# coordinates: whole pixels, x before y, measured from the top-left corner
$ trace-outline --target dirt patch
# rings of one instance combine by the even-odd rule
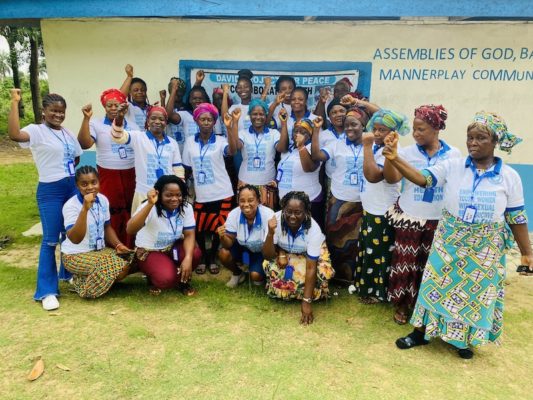
[[[5,136],[0,136],[0,165],[6,165],[18,163],[27,163],[32,162],[32,156],[30,150],[21,148],[18,143],[14,142]]]
[[[38,245],[18,245],[16,246],[9,246],[8,248],[0,250],[0,262],[6,263],[10,266],[16,267],[24,269],[33,269],[37,267],[38,263],[39,254],[40,248]]]

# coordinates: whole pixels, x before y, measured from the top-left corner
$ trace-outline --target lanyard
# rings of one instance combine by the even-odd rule
[[[165,217],[168,221],[174,236],[174,237],[178,236],[176,235],[178,230],[178,225],[177,216],[175,222],[176,223],[175,227],[172,223],[172,215],[168,215],[168,212],[167,215]]]
[[[258,133],[254,133],[255,149],[256,149],[255,154],[256,157],[258,157],[259,151],[259,147],[263,139],[264,135],[264,133],[261,137],[259,141],[257,139],[259,135]]]
[[[493,171],[487,171],[480,176],[475,169],[475,168],[476,167],[472,168],[474,173],[474,177],[473,181],[471,197],[471,204],[473,204],[475,191],[481,182],[484,178],[493,176],[494,175]]]
[[[256,216],[251,226],[249,225],[247,220],[245,220],[244,229],[244,243],[247,244],[248,240],[249,240],[254,229],[255,223],[257,216]]]
[[[426,158],[427,162],[427,167],[429,167],[434,166],[437,162],[440,156],[442,149],[443,151],[443,147],[440,143],[439,145],[440,145],[439,149],[435,154],[433,157],[430,157],[424,149],[420,147],[419,150],[424,156]],[[432,163],[431,162],[432,160],[436,160]]]
[[[93,208],[94,206],[89,210],[92,216],[96,226],[97,235],[97,239],[99,238],[103,238],[103,232],[101,232],[100,227],[101,223],[100,218],[100,205],[97,198],[95,201],[96,209],[96,214],[94,213]]]
[[[291,254],[294,247],[296,238],[300,235],[299,234],[301,227],[300,227],[296,233],[295,237],[294,235],[293,237],[292,232],[289,228],[287,231],[287,236],[289,251]],[[292,238],[292,242],[291,244],[291,240]]]
[[[153,146],[154,146],[158,162],[158,165],[161,169],[161,159],[163,152],[165,144],[163,143],[158,142],[157,139],[153,139],[152,141],[151,139]]]
[[[63,137],[63,139],[56,134],[56,132],[46,125],[47,127],[55,138],[64,146],[64,152],[66,148],[66,152],[65,154],[66,158],[72,159],[74,155],[70,152],[70,148],[68,145],[69,140],[66,137],[64,132],[62,128],[61,129],[61,133]]]
[[[203,167],[203,160],[205,157],[209,148],[211,143],[210,142],[213,134],[212,133],[210,137],[208,140],[207,145],[204,146],[203,142],[200,137],[199,139],[200,153],[200,162],[201,166],[200,169],[204,168]],[[206,149],[205,150],[205,151],[202,150]]]
[[[357,168],[357,161],[361,152],[362,148],[362,145],[356,145],[359,146],[359,149],[356,156],[355,150],[356,146],[352,144],[350,144],[349,147],[351,150],[354,156],[354,170],[358,169]]]

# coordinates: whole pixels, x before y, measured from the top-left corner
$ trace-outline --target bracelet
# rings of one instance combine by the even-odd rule
[[[302,300],[303,301],[309,304],[310,304],[314,301],[312,300],[314,299],[310,298],[303,297]]]

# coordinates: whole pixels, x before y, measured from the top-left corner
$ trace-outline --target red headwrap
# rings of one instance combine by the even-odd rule
[[[168,121],[168,115],[165,108],[158,106],[149,106],[149,109],[147,113],[147,116],[145,124],[145,129],[148,129],[148,121],[150,117],[153,112],[161,112]]]
[[[422,120],[437,130],[442,130],[446,128],[445,121],[447,118],[447,112],[445,108],[441,105],[436,105],[431,104],[427,105],[423,105],[415,109],[414,116],[415,114],[415,118]]]
[[[351,89],[353,87],[353,85],[349,79],[350,78],[344,77],[338,81],[340,82],[344,82],[348,84]]]
[[[101,100],[101,104],[105,107],[107,101],[111,100],[115,100],[119,102],[121,104],[126,102],[126,97],[120,90],[112,88],[112,89],[105,90],[101,95],[100,100]]]

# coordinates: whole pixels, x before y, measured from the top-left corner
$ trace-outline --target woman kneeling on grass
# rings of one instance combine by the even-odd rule
[[[533,273],[533,254],[529,240],[521,180],[518,173],[493,154],[497,144],[501,150],[509,152],[513,146],[521,141],[509,132],[502,118],[493,113],[479,112],[468,127],[466,141],[469,157],[449,159],[419,171],[397,155],[397,133],[391,133],[385,140],[386,145],[383,154],[404,176],[416,185],[427,188],[443,185],[445,195],[443,216],[438,224],[428,260],[423,275],[415,308],[410,322],[415,328],[412,333],[396,341],[397,348],[404,349],[427,344],[430,338],[438,337],[454,346],[461,358],[472,358],[473,353],[469,346],[478,346],[491,342],[498,342],[503,330],[503,314],[505,266],[504,252],[509,246],[509,235],[504,224],[508,224],[522,254],[521,262]]]
[[[133,252],[120,241],[110,223],[110,210],[108,198],[99,193],[100,185],[97,170],[90,166],[82,166],[76,172],[75,179],[79,193],[68,200],[63,207],[63,215],[67,238],[61,245],[62,258],[65,268],[73,274],[73,287],[81,298],[96,298],[105,294],[115,282],[124,278],[128,274],[130,262],[128,255]]]
[[[263,264],[267,280],[267,294],[271,297],[279,298],[285,300],[296,299],[301,300],[301,324],[309,324],[313,322],[312,301],[327,298],[329,293],[328,282],[334,274],[325,242],[325,238],[317,223],[311,216],[311,204],[307,195],[303,192],[291,191],[284,196],[280,203],[282,210],[276,213],[268,222],[268,233],[262,249],[265,260]]]
[[[178,288],[184,295],[191,296],[197,293],[190,285],[191,274],[194,267],[198,265],[201,255],[201,251],[195,244],[195,221],[192,207],[188,202],[188,195],[187,186],[184,181],[173,175],[163,175],[156,182],[153,188],[147,194],[148,199],[141,204],[127,225],[127,234],[136,235],[136,256],[139,268],[147,277],[151,285],[150,292],[157,295],[164,289]]]
[[[262,205],[259,189],[255,186],[247,184],[239,189],[237,196],[239,206],[231,211],[227,218],[226,223],[218,228],[218,233],[222,247],[218,253],[221,263],[233,273],[226,286],[234,288],[245,279],[241,269],[236,265],[236,261],[248,266],[251,280],[258,286],[264,284],[265,276],[262,265],[264,260],[261,251],[268,229],[268,222],[275,213],[269,208]]]

